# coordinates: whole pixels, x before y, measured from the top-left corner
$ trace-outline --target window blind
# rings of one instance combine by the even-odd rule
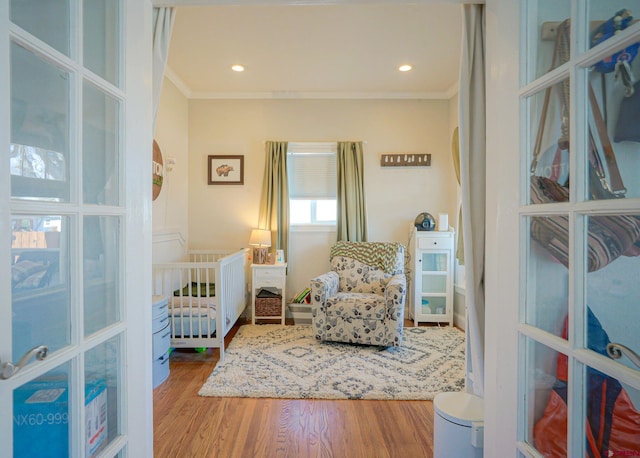
[[[337,187],[336,170],[336,163],[337,143],[294,143],[290,142],[288,148],[287,163],[289,186],[289,194],[291,199],[335,199]]]

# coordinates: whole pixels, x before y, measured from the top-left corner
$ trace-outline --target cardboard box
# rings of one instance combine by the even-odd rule
[[[14,391],[14,414],[13,418],[14,456],[34,457],[41,456],[68,458],[69,454],[69,420],[68,381],[56,379],[49,381],[39,380],[27,384]],[[86,457],[93,457],[107,442],[107,395],[105,381],[87,382],[85,394],[86,444]]]
[[[85,453],[85,457],[93,457],[106,445],[108,428],[107,417],[107,396],[106,385],[103,383],[98,383],[87,387],[85,394],[85,432],[86,430]]]

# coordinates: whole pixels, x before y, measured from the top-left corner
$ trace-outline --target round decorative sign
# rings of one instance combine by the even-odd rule
[[[154,139],[153,143],[152,184],[152,200],[156,200],[160,193],[162,188],[163,182],[163,178],[164,168],[162,154],[159,146]]]

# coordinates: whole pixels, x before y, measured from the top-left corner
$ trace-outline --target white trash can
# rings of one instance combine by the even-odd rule
[[[463,392],[448,392],[436,395],[434,399],[434,458],[482,458],[483,454],[483,403],[481,398],[472,394]]]

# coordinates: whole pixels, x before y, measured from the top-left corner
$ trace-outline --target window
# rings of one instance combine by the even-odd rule
[[[333,143],[289,143],[287,159],[288,178],[290,199],[290,225],[335,225],[337,212],[336,192],[337,188],[336,169],[336,161],[337,145]]]

